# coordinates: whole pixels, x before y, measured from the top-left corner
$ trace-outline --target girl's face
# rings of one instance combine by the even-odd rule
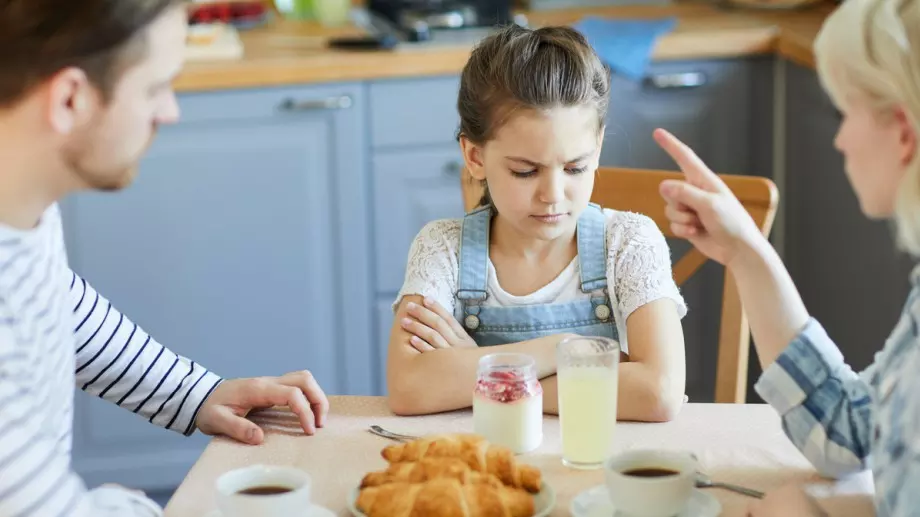
[[[504,221],[523,235],[541,240],[550,240],[573,234],[578,218],[590,201],[603,138],[603,129],[598,130],[596,110],[591,106],[553,108],[548,110],[522,110],[513,115],[496,133],[494,138],[481,147],[461,139],[466,164],[471,175],[478,180],[486,180],[494,206]]]
[[[893,213],[899,185],[916,151],[916,133],[905,112],[899,108],[882,112],[873,107],[868,99],[858,96],[847,96],[845,107],[841,108],[843,119],[833,144],[844,156],[846,174],[859,200],[863,214],[874,219],[889,218]],[[807,174],[807,170],[796,173]]]

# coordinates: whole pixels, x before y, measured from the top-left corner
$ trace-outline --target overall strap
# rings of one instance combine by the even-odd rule
[[[596,293],[591,297],[595,315],[600,321],[608,322],[612,315],[612,311],[608,294],[608,288],[606,267],[607,259],[606,218],[600,206],[592,203],[586,209],[581,215],[577,224],[577,241],[580,270],[581,290],[586,293]]]
[[[606,238],[606,218],[601,208],[595,204],[591,204],[584,210],[577,223],[577,242],[580,270],[581,289],[585,292],[590,292],[606,288],[607,284],[606,265],[608,252]]]
[[[461,321],[468,330],[475,330],[479,325],[479,306],[487,297],[489,235],[492,213],[490,205],[469,213],[464,218],[461,233],[457,298],[460,304],[462,317]]]

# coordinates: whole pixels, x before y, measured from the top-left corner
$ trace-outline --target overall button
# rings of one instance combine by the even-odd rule
[[[479,327],[480,323],[479,318],[475,315],[467,315],[464,319],[464,324],[467,328],[471,330],[475,330]]]
[[[603,321],[605,321],[610,318],[611,314],[611,309],[605,304],[599,305],[595,307],[594,311],[597,318]]]

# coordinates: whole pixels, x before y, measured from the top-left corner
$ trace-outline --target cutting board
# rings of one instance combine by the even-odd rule
[[[235,27],[225,24],[210,24],[206,25],[194,25],[189,28],[189,37],[187,41],[185,57],[187,61],[234,60],[242,58],[244,54],[244,47],[238,31]]]

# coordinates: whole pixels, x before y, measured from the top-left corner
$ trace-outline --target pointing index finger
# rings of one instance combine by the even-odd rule
[[[690,182],[706,190],[714,192],[725,192],[727,188],[724,183],[696,154],[692,149],[666,130],[658,128],[653,133],[654,138],[659,145],[675,162]]]

